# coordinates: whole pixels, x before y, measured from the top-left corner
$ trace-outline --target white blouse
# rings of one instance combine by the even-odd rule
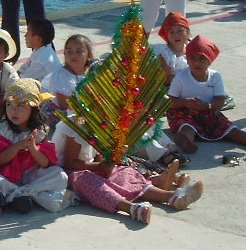
[[[63,167],[64,163],[64,151],[66,139],[67,135],[69,137],[75,138],[74,139],[77,143],[81,145],[81,149],[79,157],[79,159],[88,162],[92,162],[97,154],[97,151],[83,139],[73,130],[63,122],[60,122],[56,125],[56,129],[52,137],[52,142],[55,143],[56,148],[56,152],[58,159],[58,165]]]
[[[84,75],[76,75],[72,73],[67,70],[62,66],[56,70],[47,75],[41,83],[42,84],[42,88],[47,90],[54,95],[57,93],[59,93],[67,96],[71,96],[76,86],[84,77]],[[55,99],[54,97],[53,102],[58,105],[56,97]]]
[[[183,69],[188,67],[186,57],[185,55],[180,56],[176,56],[173,52],[168,46],[167,44],[157,44],[153,45],[154,50],[157,56],[161,55],[165,60],[168,65],[172,70],[172,72],[174,75],[179,71]]]

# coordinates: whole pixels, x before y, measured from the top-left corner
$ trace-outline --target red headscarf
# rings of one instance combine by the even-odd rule
[[[189,29],[190,25],[189,20],[180,13],[178,12],[170,12],[164,20],[164,21],[160,29],[158,34],[159,34],[160,38],[161,37],[166,41],[168,41],[168,31],[173,27],[176,25],[180,25],[185,27]]]
[[[206,38],[204,36],[198,35],[187,45],[186,50],[186,55],[187,59],[193,55],[202,55],[206,57],[209,61],[211,63],[216,59],[220,52],[220,50],[214,43],[210,41]]]

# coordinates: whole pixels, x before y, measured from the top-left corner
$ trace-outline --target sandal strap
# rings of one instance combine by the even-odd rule
[[[140,221],[144,223],[149,223],[149,221],[147,217],[147,221],[146,218],[143,218],[143,212],[145,209],[146,208],[151,209],[152,207],[152,205],[148,202],[140,202],[142,203],[138,203],[131,205],[130,210],[130,212],[132,219]],[[146,216],[148,217],[148,215]]]

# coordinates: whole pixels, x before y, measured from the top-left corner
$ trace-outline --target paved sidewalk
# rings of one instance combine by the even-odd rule
[[[193,180],[198,179],[204,180],[205,190],[203,197],[188,210],[180,212],[176,212],[162,205],[154,205],[152,220],[150,225],[146,226],[131,220],[129,216],[120,213],[112,215],[85,204],[77,208],[72,207],[58,213],[52,214],[36,207],[29,215],[20,215],[10,211],[0,214],[0,250],[17,249],[47,249],[71,250],[76,249],[127,249],[131,250],[138,249],[145,250],[149,249],[216,250],[244,250],[246,245],[246,178],[245,147],[225,142],[208,143],[200,142],[198,151],[195,155],[191,155],[191,163],[181,171],[188,172]],[[246,103],[245,65],[246,59],[246,5],[245,1],[200,0],[188,2],[187,15],[192,23],[191,31],[193,35],[202,34],[213,40],[223,51],[212,66],[222,73],[228,93],[236,99],[236,108],[225,112],[240,128],[246,129],[245,107]],[[94,43],[96,57],[110,50],[110,43],[115,27],[115,22],[119,20],[126,7],[122,7],[111,10],[101,10],[97,12],[61,18],[53,21],[56,31],[55,46],[61,58],[64,43],[68,36],[75,33],[81,33],[89,36]],[[222,164],[222,156],[227,153],[234,153],[242,160],[238,167],[229,167]],[[150,42],[154,43],[161,42],[156,33],[164,17],[164,5],[155,29],[151,35]],[[20,64],[30,54],[31,50],[23,49]],[[23,45],[25,44],[23,38],[25,31],[25,26],[21,27]]]

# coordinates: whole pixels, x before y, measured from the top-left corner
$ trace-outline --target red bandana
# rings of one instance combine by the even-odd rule
[[[190,25],[189,20],[180,13],[178,12],[170,12],[164,20],[164,21],[158,33],[160,37],[166,41],[168,41],[168,31],[173,27],[176,25],[180,25],[185,27],[189,29]]]
[[[211,63],[216,59],[220,52],[220,50],[214,43],[210,41],[206,38],[204,36],[198,35],[187,45],[186,50],[186,57],[189,58],[193,55],[202,55],[206,57],[209,61]]]

